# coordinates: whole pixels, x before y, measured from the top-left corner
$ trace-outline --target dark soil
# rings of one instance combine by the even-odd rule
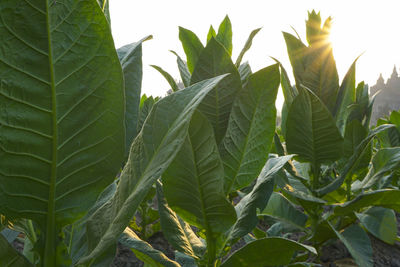
[[[400,267],[400,243],[396,241],[395,245],[390,245],[378,239],[371,235],[369,235],[373,249],[373,258],[375,267]],[[330,244],[322,249],[321,261],[322,261],[324,266],[335,267],[335,266],[339,267],[358,266],[351,257],[350,253],[340,241],[337,241],[331,244]],[[398,223],[397,225],[398,231],[398,235],[400,235],[400,214],[396,214]]]

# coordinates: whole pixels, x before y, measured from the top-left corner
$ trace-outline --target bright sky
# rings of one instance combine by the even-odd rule
[[[281,31],[293,32],[291,25],[295,28],[305,42],[305,22],[308,10],[320,11],[323,21],[329,16],[333,17],[333,21],[331,37],[340,81],[356,57],[365,52],[359,60],[357,66],[357,82],[364,80],[371,86],[375,84],[381,72],[385,79],[389,78],[395,64],[400,68],[400,33],[399,28],[400,4],[398,0],[338,0],[334,1],[316,0],[285,0],[275,1],[249,0],[245,1],[231,0],[204,0],[200,1],[180,0],[159,1],[151,0],[142,1],[126,0],[110,0],[110,7],[113,35],[117,47],[136,41],[150,34],[154,36],[153,40],[148,41],[143,44],[143,52],[144,74],[142,88],[142,93],[165,96],[169,86],[162,76],[148,65],[153,64],[160,66],[174,77],[180,79],[176,63],[176,57],[168,50],[175,50],[185,60],[185,56],[178,37],[178,26],[190,29],[199,36],[200,40],[204,43],[211,23],[216,30],[225,16],[229,16],[232,23],[233,33],[233,55],[234,61],[242,48],[250,32],[254,29],[259,27],[263,28],[254,39],[252,48],[247,52],[244,61],[249,61],[253,72],[274,63],[269,57],[273,56],[280,60],[289,73],[291,69]],[[282,100],[280,96],[277,107]]]

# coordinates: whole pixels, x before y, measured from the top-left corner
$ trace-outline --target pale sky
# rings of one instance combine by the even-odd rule
[[[253,72],[274,63],[269,57],[273,56],[280,60],[288,71],[292,72],[281,31],[294,32],[291,27],[295,28],[305,43],[305,21],[307,17],[307,11],[314,9],[321,12],[323,22],[329,16],[333,17],[331,39],[340,81],[356,57],[365,52],[358,61],[357,68],[357,82],[365,81],[371,86],[375,84],[381,72],[385,80],[389,78],[395,64],[399,73],[400,61],[400,0],[383,0],[379,1],[363,0],[338,0],[334,1],[314,0],[301,1],[291,0],[270,1],[252,0],[243,1],[231,0],[209,0],[195,1],[172,0],[164,1],[148,0],[144,1],[124,0],[110,0],[111,24],[116,47],[137,41],[148,35],[153,35],[153,40],[147,41],[143,44],[143,54],[144,74],[142,88],[142,93],[164,96],[169,87],[165,80],[150,64],[158,65],[168,72],[176,79],[181,79],[176,65],[176,57],[168,50],[174,50],[185,60],[185,56],[178,37],[178,25],[189,29],[198,35],[204,45],[210,24],[216,29],[227,14],[232,22],[233,34],[233,61],[235,61],[249,34],[253,29],[263,27],[254,40],[252,48],[248,51],[242,62],[249,61]],[[283,101],[280,96],[277,106]]]

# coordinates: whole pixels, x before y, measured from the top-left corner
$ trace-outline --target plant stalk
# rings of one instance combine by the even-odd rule
[[[207,267],[215,267],[216,257],[216,249],[214,237],[213,238],[212,232],[207,229],[206,232],[206,237],[208,256],[208,260]]]
[[[312,166],[313,175],[312,186],[312,190],[314,191],[318,189],[319,185],[320,168],[320,164],[316,163],[315,162]]]

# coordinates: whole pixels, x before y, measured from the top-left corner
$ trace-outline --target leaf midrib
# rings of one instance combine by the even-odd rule
[[[46,0],[46,22],[48,45],[48,53],[50,77],[50,84],[52,107],[52,155],[51,170],[49,186],[49,194],[47,215],[46,222],[46,229],[44,257],[44,266],[52,266],[52,264],[55,264],[56,256],[55,249],[56,251],[55,233],[56,235],[55,218],[55,195],[57,171],[57,145],[58,139],[57,116],[56,86],[55,85],[55,73],[53,61],[53,54],[52,39],[50,25],[51,21],[50,16],[49,0]]]
[[[236,168],[234,176],[229,186],[229,188],[227,192],[229,194],[234,186],[236,183],[237,185],[237,180],[238,174],[242,166],[242,163],[245,157],[249,141],[249,137],[253,132],[253,128],[255,117],[256,111],[257,111],[261,101],[261,97],[259,96],[258,95],[258,100],[256,103],[256,105],[250,121],[250,125],[248,135],[246,135],[245,139],[245,143],[243,147],[243,149],[244,153],[241,154],[240,161],[237,168]]]

